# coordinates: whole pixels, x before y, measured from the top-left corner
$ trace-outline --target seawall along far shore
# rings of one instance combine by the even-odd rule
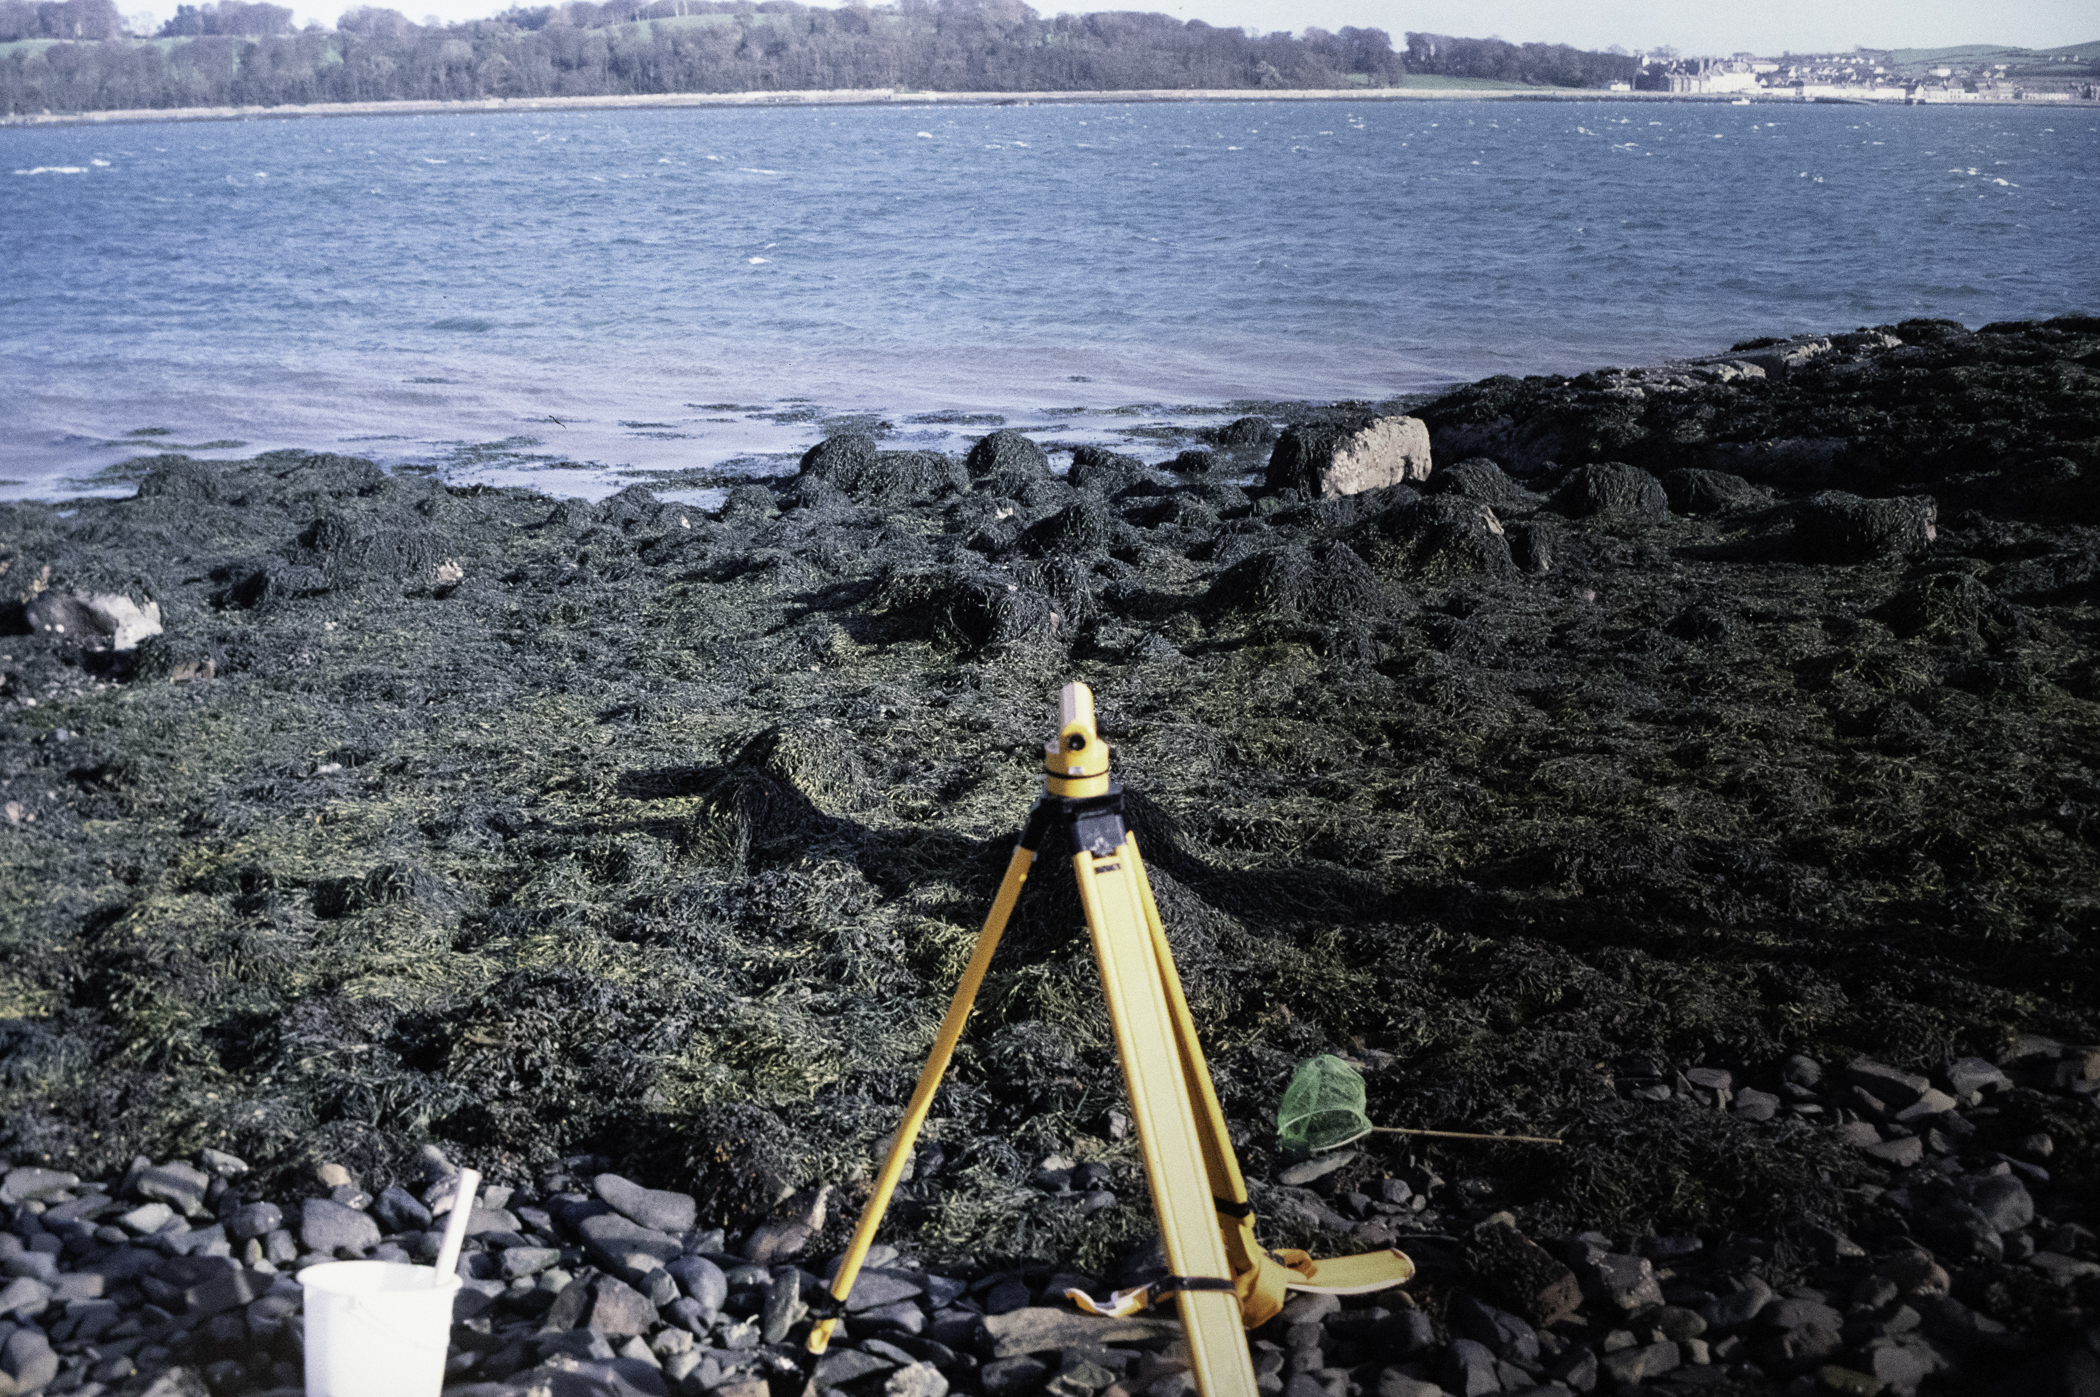
[[[421,115],[609,109],[831,105],[873,105],[963,107],[995,105],[1221,101],[1260,102],[1440,100],[1444,99],[1730,103],[1742,99],[1736,94],[1634,93],[1535,87],[1484,88],[1404,87],[1372,89],[1156,89],[1038,92],[936,92],[890,89],[858,89],[497,98],[453,101],[411,100],[241,107],[229,106],[10,114],[0,118],[0,126],[99,125],[162,121],[212,121],[383,115]],[[1751,98],[1762,103],[1853,101],[1847,98],[1799,97],[1790,93]]]

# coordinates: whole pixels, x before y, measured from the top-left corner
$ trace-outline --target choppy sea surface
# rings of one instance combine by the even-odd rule
[[[1497,373],[1565,372],[1720,351],[1739,339],[1941,316],[1970,324],[2100,309],[2100,112],[2087,108],[1336,101],[1316,103],[575,112],[0,129],[0,498],[129,492],[116,465],[151,448],[232,457],[283,446],[338,450],[576,495],[791,469],[793,455],[845,421],[883,425],[894,444],[953,449],[1003,421],[1059,441],[1176,441],[1251,400],[1390,398]]]

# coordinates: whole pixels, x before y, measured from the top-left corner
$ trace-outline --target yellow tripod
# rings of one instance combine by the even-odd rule
[[[848,1299],[1037,853],[1053,832],[1066,832],[1171,1275],[1153,1285],[1115,1295],[1105,1308],[1073,1293],[1082,1308],[1098,1313],[1131,1313],[1171,1294],[1176,1298],[1197,1385],[1203,1397],[1257,1397],[1256,1378],[1243,1332],[1278,1313],[1289,1289],[1359,1294],[1401,1284],[1413,1275],[1413,1263],[1396,1249],[1317,1262],[1301,1251],[1268,1252],[1255,1241],[1252,1210],[1135,839],[1123,823],[1121,787],[1109,778],[1108,745],[1097,735],[1092,692],[1076,682],[1061,691],[1059,732],[1045,749],[1046,793],[1034,806],[871,1195],[830,1289],[836,1303]],[[807,1339],[810,1353],[826,1351],[836,1316],[818,1320]]]

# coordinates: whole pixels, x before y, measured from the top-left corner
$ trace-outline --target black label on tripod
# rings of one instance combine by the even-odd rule
[[[1112,855],[1122,843],[1125,835],[1125,827],[1119,814],[1112,810],[1096,810],[1080,814],[1073,822],[1073,837],[1075,852],[1085,852],[1101,858]]]

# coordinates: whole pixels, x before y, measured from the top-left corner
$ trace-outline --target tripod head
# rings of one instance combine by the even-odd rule
[[[1060,730],[1045,747],[1046,784],[1050,795],[1073,799],[1104,795],[1109,791],[1109,745],[1098,736],[1092,692],[1084,683],[1075,682],[1065,685],[1060,693]]]

